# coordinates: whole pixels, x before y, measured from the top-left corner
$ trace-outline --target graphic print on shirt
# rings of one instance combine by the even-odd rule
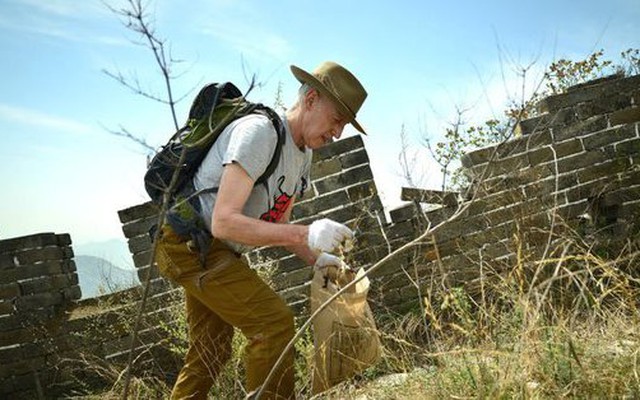
[[[290,206],[293,195],[288,194],[282,190],[282,185],[286,177],[282,176],[278,180],[278,190],[280,194],[274,197],[274,204],[272,208],[268,211],[264,213],[259,218],[264,221],[276,223],[280,221],[289,207]]]

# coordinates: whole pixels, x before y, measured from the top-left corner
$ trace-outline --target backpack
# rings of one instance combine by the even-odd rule
[[[209,84],[202,88],[193,101],[186,124],[172,135],[169,140],[152,159],[148,166],[144,178],[145,189],[155,205],[162,206],[165,194],[169,196],[166,221],[178,235],[190,237],[203,256],[211,240],[211,235],[200,215],[200,204],[198,196],[205,193],[216,193],[218,188],[214,187],[196,191],[192,181],[194,175],[213,144],[227,125],[238,118],[251,114],[261,114],[268,117],[273,124],[278,136],[275,152],[269,164],[262,175],[257,179],[254,185],[267,184],[268,179],[273,173],[278,163],[285,136],[283,124],[276,112],[270,108],[259,103],[253,103],[246,100],[238,88],[230,82]],[[150,232],[152,236],[157,227],[153,226]]]

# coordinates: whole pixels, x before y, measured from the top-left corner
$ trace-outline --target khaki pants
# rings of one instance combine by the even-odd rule
[[[214,241],[206,257],[206,268],[202,268],[197,252],[190,251],[184,239],[175,234],[169,227],[165,226],[158,244],[157,264],[161,274],[182,286],[186,297],[186,314],[189,330],[189,346],[184,365],[179,374],[171,395],[171,399],[205,399],[216,377],[231,355],[231,343],[235,326],[239,329],[248,340],[245,357],[246,369],[246,392],[257,389],[263,382],[283,350],[294,334],[293,314],[284,302],[244,261],[227,246],[218,240]],[[294,351],[290,351],[265,389],[262,399],[286,399],[294,397]]]

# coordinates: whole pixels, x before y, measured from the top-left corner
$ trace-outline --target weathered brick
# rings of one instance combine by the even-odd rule
[[[44,276],[35,278],[18,282],[21,289],[21,293],[24,295],[29,295],[37,293],[49,292],[54,290],[53,282],[52,281],[52,277],[48,276]]]
[[[635,138],[637,139],[629,140],[624,142],[616,143],[615,146],[615,152],[620,156],[624,155],[631,156],[640,154],[640,138]]]
[[[16,299],[15,304],[18,312],[24,312],[30,310],[45,308],[55,306],[63,303],[62,293],[55,293],[47,292],[45,293],[39,293],[31,295],[26,296],[22,296]]]
[[[579,87],[564,94],[549,96],[540,102],[541,110],[551,111],[585,102],[606,98],[609,93],[623,93],[630,92],[637,86],[640,79],[638,75],[627,78],[622,78],[619,76],[613,76],[608,80],[602,80],[594,83],[590,82],[588,85]]]
[[[627,124],[636,122],[640,122],[640,106],[634,106],[612,112],[609,117],[610,125],[615,126],[621,124]],[[638,104],[636,100],[636,104]]]
[[[509,173],[515,170],[518,170],[529,166],[529,163],[524,153],[522,153],[517,155],[499,160],[476,166],[472,168],[472,172],[477,176],[483,173],[485,178],[489,178]]]
[[[550,118],[549,114],[543,114],[535,117],[520,121],[517,126],[516,129],[521,135],[525,136],[537,134],[542,134],[549,135],[548,129],[550,125]]]
[[[303,218],[314,215],[315,213],[324,211],[345,205],[350,203],[347,193],[344,189],[339,191],[335,191],[315,198],[312,202],[308,201],[296,204],[292,212],[292,218],[297,220]]]
[[[414,203],[409,203],[397,208],[390,211],[390,217],[394,224],[395,223],[412,219],[416,217],[418,213],[422,213],[422,211],[417,208]]]
[[[58,245],[58,237],[53,233],[40,233],[37,234],[8,239],[0,241],[0,254],[19,252],[27,249],[31,249]]]
[[[145,203],[141,204],[118,211],[118,215],[121,223],[126,224],[142,219],[147,219],[158,214],[158,207],[150,202]]]
[[[364,147],[364,144],[360,135],[356,135],[354,136],[348,137],[337,141],[328,145],[321,147],[320,149],[314,150],[313,155],[313,163],[323,160],[329,159],[341,154],[359,149]]]
[[[626,126],[617,127],[593,133],[589,135],[582,137],[584,148],[588,151],[604,147],[608,145],[612,144],[636,137],[635,128],[631,125]]]
[[[332,159],[326,160],[319,162],[314,163],[311,169],[311,180],[314,181],[339,172],[342,171],[342,166],[338,158],[334,158]]]
[[[150,235],[141,235],[139,236],[133,237],[128,240],[128,247],[131,254],[135,254],[141,252],[150,250],[152,246],[152,241]]]
[[[363,148],[357,151],[345,154],[338,158],[343,168],[346,169],[356,166],[364,164],[369,164],[369,158],[365,149]]]
[[[24,266],[37,263],[37,262],[48,261],[62,260],[70,258],[70,248],[66,247],[47,247],[43,248],[24,250],[15,254],[15,258],[20,266]]]
[[[592,165],[604,162],[608,160],[607,155],[602,151],[593,150],[583,153],[563,158],[557,161],[557,169],[559,173],[563,173],[580,169]],[[553,162],[546,165],[553,166]]]
[[[577,105],[576,110],[579,119],[585,119],[593,116],[606,114],[616,110],[622,109],[632,105],[632,98],[630,94],[619,93],[617,94],[610,95]]]
[[[351,202],[357,202],[369,198],[378,194],[375,182],[372,180],[360,184],[351,186],[347,188],[348,197]]]
[[[558,142],[579,136],[582,136],[592,132],[600,131],[609,127],[609,123],[607,117],[601,115],[578,121],[568,126],[556,127],[553,132],[554,140]]]
[[[122,226],[122,230],[126,238],[130,238],[142,235],[147,235],[152,226],[156,224],[158,220],[156,215],[152,215],[147,217],[139,219],[134,222],[129,223]]]
[[[596,197],[604,193],[605,191],[613,189],[611,186],[611,180],[608,176],[597,180],[595,180],[566,189],[563,193],[565,194],[569,203],[575,202],[592,197]]]
[[[0,285],[0,299],[6,300],[10,300],[17,297],[21,296],[20,286],[17,282],[13,282],[8,284]]]
[[[341,174],[331,176],[322,180],[315,182],[316,189],[320,195],[330,192],[334,190],[338,190],[344,187],[372,180],[373,176],[369,165],[365,165],[341,172]]]
[[[495,150],[494,146],[491,146],[472,151],[465,154],[461,157],[461,163],[464,167],[469,169],[480,166],[488,161]]]
[[[631,166],[628,158],[617,158],[612,160],[608,160],[602,163],[588,166],[575,172],[579,183],[584,183],[603,178],[604,177],[610,177],[612,180],[617,174],[626,170]]]
[[[621,188],[617,190],[609,192],[605,194],[603,200],[603,204],[606,206],[623,204],[623,203],[636,201],[640,199],[640,186],[635,186],[631,187],[627,187]]]

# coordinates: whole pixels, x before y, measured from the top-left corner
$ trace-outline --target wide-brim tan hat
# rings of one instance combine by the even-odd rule
[[[298,67],[293,65],[290,67],[293,74],[301,83],[306,83],[317,89],[324,95],[328,97],[337,107],[339,112],[359,131],[366,135],[365,131],[362,127],[356,120],[356,115],[367,96],[367,92],[355,76],[345,68],[334,62],[329,61],[320,64],[311,74]]]

